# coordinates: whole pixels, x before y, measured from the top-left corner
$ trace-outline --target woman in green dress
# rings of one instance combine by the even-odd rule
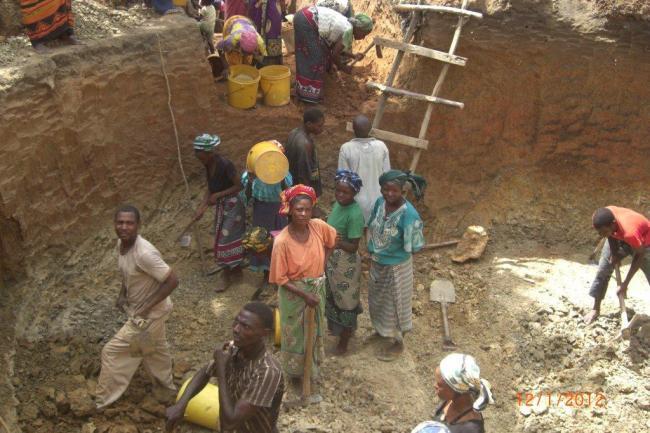
[[[336,187],[335,194],[336,202],[326,222],[337,230],[336,244],[326,266],[327,284],[327,292],[326,315],[328,323],[328,328],[332,334],[340,338],[334,354],[341,355],[347,352],[348,343],[357,325],[357,316],[362,310],[359,300],[360,293],[361,260],[357,251],[364,229],[364,221],[362,209],[355,200],[355,196],[362,187],[362,180],[356,173],[346,170],[338,170],[335,177]]]

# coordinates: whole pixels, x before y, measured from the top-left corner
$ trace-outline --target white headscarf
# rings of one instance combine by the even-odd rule
[[[442,423],[434,421],[426,421],[417,425],[410,433],[451,433],[448,427]]]
[[[444,381],[456,392],[462,394],[471,393],[474,399],[473,408],[478,411],[482,410],[489,404],[494,402],[488,381],[480,378],[480,370],[474,358],[469,355],[456,353],[452,353],[444,358],[440,363],[439,368]]]

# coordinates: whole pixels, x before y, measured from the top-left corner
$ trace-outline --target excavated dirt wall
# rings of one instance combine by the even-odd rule
[[[191,20],[162,20],[159,28],[74,48],[56,50],[50,56],[40,56],[25,67],[3,69],[0,84],[0,108],[2,145],[0,149],[0,230],[3,276],[6,281],[24,272],[31,259],[38,255],[58,256],[100,223],[109,211],[119,203],[126,200],[142,205],[145,211],[155,208],[161,189],[177,165],[174,133],[167,106],[167,94],[158,45],[160,39],[172,93],[172,102],[182,144],[197,132],[214,125],[214,116],[210,109],[216,100],[208,65],[203,61],[202,42]]]
[[[650,31],[642,8],[637,8],[635,18],[624,18],[617,11],[632,11],[630,5],[616,9],[595,9],[584,2],[513,2],[474,3],[473,8],[486,14],[483,20],[470,19],[465,26],[456,54],[468,58],[467,67],[451,66],[439,96],[466,103],[463,110],[439,105],[435,107],[427,137],[431,144],[419,162],[418,172],[431,174],[426,203],[434,214],[443,215],[463,226],[475,222],[489,225],[493,223],[522,224],[531,228],[545,226],[547,236],[579,242],[589,239],[587,219],[592,207],[614,202],[645,210],[650,204],[646,186],[650,176],[650,162],[646,157],[650,144],[650,88],[647,83],[650,72]],[[440,62],[407,55],[398,78],[398,87],[430,94],[441,68]],[[458,18],[448,15],[428,14],[414,42],[443,51],[448,50]],[[391,104],[381,128],[417,136],[426,104],[397,101]],[[393,146],[396,163],[408,168],[413,152],[402,146]],[[387,14],[388,2],[365,2],[359,9],[367,7],[374,16]],[[386,76],[386,66],[374,63],[371,67],[383,83]],[[394,50],[384,49],[385,57],[391,61]],[[401,37],[392,19],[393,37]],[[567,227],[565,220],[577,221]],[[369,111],[374,113],[374,105],[369,103]]]

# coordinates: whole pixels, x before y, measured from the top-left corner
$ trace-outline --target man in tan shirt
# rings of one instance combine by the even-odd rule
[[[141,361],[154,382],[171,390],[176,390],[172,376],[172,359],[165,336],[165,323],[172,309],[172,303],[169,296],[178,285],[178,279],[173,270],[165,263],[157,249],[145,239],[138,235],[140,216],[139,211],[133,206],[126,205],[119,208],[115,214],[115,228],[118,238],[118,264],[122,277],[122,286],[116,305],[128,315],[127,322],[103,348],[101,358],[101,370],[97,385],[96,402],[98,409],[104,408],[118,399],[125,392]]]

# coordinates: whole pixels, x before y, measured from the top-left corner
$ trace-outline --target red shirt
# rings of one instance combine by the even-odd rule
[[[636,212],[626,208],[611,206],[606,207],[611,210],[614,216],[619,229],[612,234],[613,238],[623,241],[629,245],[634,249],[650,246],[650,221],[644,216]]]

